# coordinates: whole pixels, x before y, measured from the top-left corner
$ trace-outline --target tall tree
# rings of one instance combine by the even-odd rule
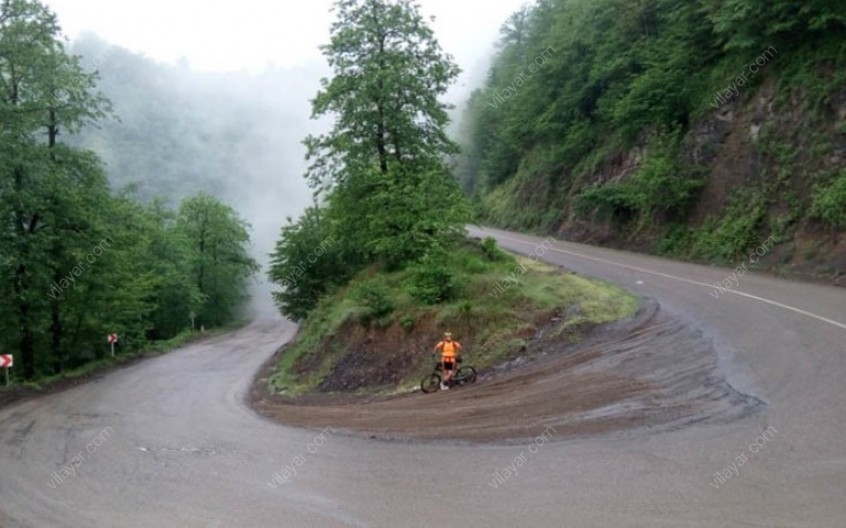
[[[147,231],[149,242],[143,264],[144,268],[154,271],[157,304],[150,316],[152,327],[149,334],[150,339],[167,339],[176,335],[186,327],[192,315],[198,315],[205,300],[198,285],[192,276],[192,248],[184,231],[177,228],[177,215],[158,200],[149,205]]]
[[[338,20],[332,25],[330,43],[321,48],[334,72],[331,80],[323,80],[321,90],[313,102],[313,117],[332,114],[337,118],[333,130],[327,135],[307,138],[308,156],[313,161],[308,176],[313,187],[327,188],[375,165],[385,175],[392,165],[438,166],[443,155],[456,151],[457,147],[446,135],[444,129],[449,120],[447,112],[450,107],[439,100],[460,72],[450,56],[443,53],[433,33],[424,20],[416,3],[410,0],[340,0],[334,5]]]
[[[55,366],[61,367],[61,310],[58,300],[46,301],[47,285],[57,277],[57,266],[67,259],[68,249],[66,231],[79,233],[82,228],[73,218],[76,208],[65,207],[82,185],[93,182],[86,175],[90,167],[71,150],[58,148],[58,136],[62,130],[74,131],[87,122],[103,116],[108,104],[101,96],[93,94],[94,76],[83,71],[76,58],[65,53],[55,15],[39,1],[5,0],[0,5],[0,139],[11,152],[0,165],[0,176],[11,184],[3,187],[1,199],[6,205],[11,224],[5,238],[11,259],[5,263],[13,267],[12,294],[19,335],[17,346],[25,377],[34,377],[36,370],[36,351],[39,339],[37,330],[49,305],[51,324],[51,343],[59,360]],[[104,179],[97,184],[104,189]]]
[[[311,164],[307,176],[311,185],[321,194],[336,189],[340,194],[333,216],[345,227],[345,239],[354,240],[365,261],[382,259],[395,266],[425,254],[458,231],[464,218],[460,212],[463,201],[461,194],[446,165],[446,157],[459,151],[445,133],[450,106],[439,100],[459,72],[451,57],[443,52],[421,13],[418,4],[410,0],[340,0],[334,5],[338,20],[332,25],[330,43],[321,48],[334,72],[331,80],[322,80],[322,88],[313,101],[313,116],[334,115],[337,121],[329,134],[305,139]],[[409,210],[403,207],[407,201],[429,203],[433,198],[438,202],[432,208]],[[401,247],[389,243],[401,235],[415,242]]]
[[[258,271],[258,265],[248,254],[244,246],[249,240],[249,225],[244,221],[229,207],[207,194],[202,193],[182,202],[176,222],[176,229],[188,244],[192,273],[198,290],[203,299],[203,303],[198,314],[200,322],[208,326],[225,324],[233,318],[235,311],[246,298],[247,280]]]
[[[268,274],[272,282],[281,286],[282,290],[274,293],[275,300],[284,315],[295,320],[305,319],[324,293],[348,280],[355,264],[344,258],[342,251],[343,246],[332,235],[330,222],[325,218],[325,210],[313,205],[295,222],[292,218],[288,218],[288,224],[282,228],[280,237],[273,252],[271,264]]]

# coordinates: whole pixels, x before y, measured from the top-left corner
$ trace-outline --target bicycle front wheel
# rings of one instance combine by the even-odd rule
[[[441,381],[442,381],[441,377],[437,374],[433,373],[428,376],[422,380],[421,385],[421,390],[425,393],[432,393],[440,390]]]

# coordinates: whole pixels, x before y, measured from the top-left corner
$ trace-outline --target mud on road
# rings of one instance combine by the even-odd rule
[[[536,352],[529,361],[518,360],[481,373],[476,384],[433,394],[413,393],[376,401],[336,395],[323,399],[306,398],[299,401],[269,393],[267,380],[284,352],[284,346],[263,368],[252,387],[250,398],[253,408],[265,417],[289,425],[319,429],[330,427],[353,435],[392,440],[447,440],[492,443],[517,443],[544,433],[562,439],[643,428],[664,430],[702,421],[726,422],[747,416],[763,407],[761,400],[739,393],[727,383],[717,366],[717,355],[709,339],[660,308],[659,304],[648,300],[633,320],[597,328],[580,345],[568,347],[541,338],[532,344]]]

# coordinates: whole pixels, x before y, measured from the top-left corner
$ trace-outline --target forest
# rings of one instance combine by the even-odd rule
[[[108,356],[107,334],[119,334],[119,354],[138,351],[192,331],[192,324],[210,329],[234,322],[246,298],[248,280],[259,268],[248,252],[249,225],[229,206],[205,192],[196,192],[174,204],[172,198],[140,197],[129,187],[113,190],[103,160],[91,150],[81,147],[81,132],[118,117],[109,99],[100,91],[98,73],[82,65],[80,56],[70,53],[55,15],[39,1],[11,0],[0,3],[0,219],[0,279],[5,289],[0,299],[0,352],[15,355],[15,379],[27,381],[67,372]]]
[[[755,0],[540,0],[511,15],[501,32],[497,53],[484,86],[475,91],[464,109],[456,174],[485,222],[500,226],[554,233],[577,240],[640,249],[677,257],[729,262],[772,235],[782,243],[769,264],[803,265],[814,260],[815,270],[832,275],[837,233],[846,231],[846,13],[837,2],[814,0],[804,2]]]

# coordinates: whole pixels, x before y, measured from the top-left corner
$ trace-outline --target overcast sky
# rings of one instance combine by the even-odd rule
[[[328,41],[328,29],[333,18],[329,11],[333,3],[329,0],[294,2],[267,0],[240,0],[236,2],[211,2],[203,0],[46,0],[47,4],[57,13],[65,34],[71,38],[86,30],[94,31],[108,41],[136,52],[141,52],[159,61],[174,63],[184,57],[196,71],[241,71],[260,72],[271,64],[284,68],[302,66],[314,61],[323,61],[317,46]],[[454,56],[465,73],[459,84],[467,83],[468,78],[477,79],[485,68],[487,56],[502,24],[509,15],[525,4],[527,0],[488,0],[482,3],[463,0],[421,0],[424,14],[437,16],[433,26],[443,48]]]

